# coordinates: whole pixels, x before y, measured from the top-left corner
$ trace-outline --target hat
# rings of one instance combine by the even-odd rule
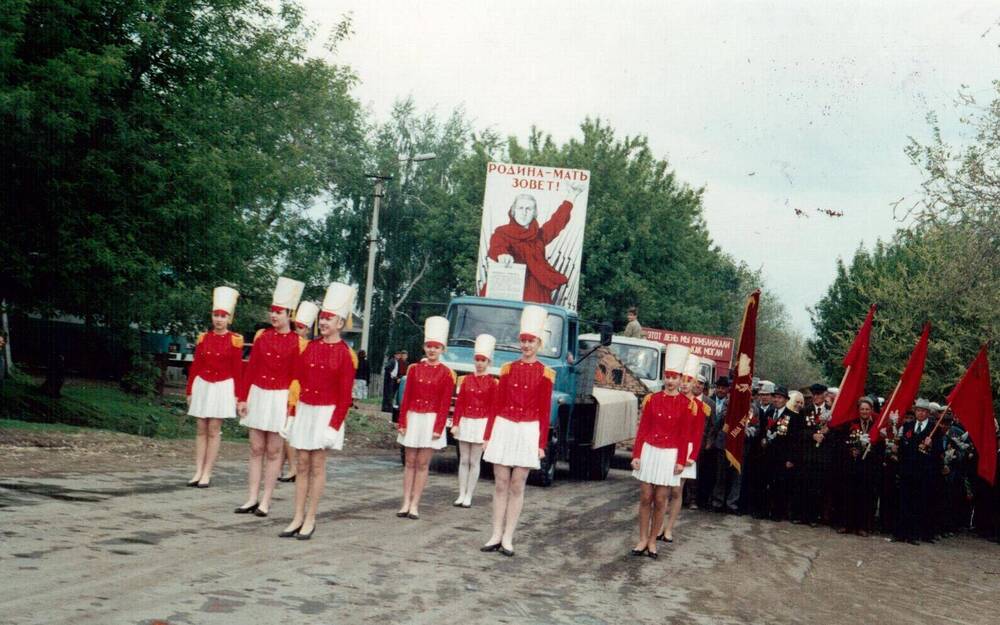
[[[483,356],[488,360],[492,361],[496,342],[496,338],[488,334],[480,334],[475,338],[474,356]]]
[[[682,345],[672,343],[666,346],[665,361],[664,371],[679,374],[683,373],[690,350]]]
[[[810,392],[814,395],[825,393],[828,390],[826,386],[820,383],[813,383],[809,388]]]
[[[227,286],[219,286],[214,289],[213,294],[213,303],[212,307],[213,313],[216,311],[222,311],[226,313],[231,317],[234,315],[236,304],[240,294],[237,290]]]
[[[773,394],[777,396],[782,396],[787,399],[791,398],[790,397],[789,393],[786,387],[782,386],[776,386]]]
[[[284,277],[279,277],[272,297],[272,307],[277,307],[294,311],[297,307],[301,298],[304,288],[304,283],[299,281]]]
[[[350,322],[350,317],[354,307],[356,292],[355,287],[343,283],[333,282],[327,288],[321,307],[322,313],[327,313],[336,315],[345,321],[345,325]],[[320,318],[325,316],[321,313]]]
[[[548,314],[545,308],[535,305],[526,305],[522,311],[520,321],[520,338],[536,338],[544,341],[545,335],[545,324]]]
[[[701,368],[701,362],[700,357],[695,354],[689,354],[685,363],[683,371],[683,377],[689,379],[694,380],[697,376]]]
[[[759,393],[762,394],[773,394],[775,390],[775,385],[772,381],[764,380],[760,382]]]
[[[425,319],[424,330],[424,345],[435,344],[444,347],[447,343],[449,327],[449,322],[447,318],[440,316],[432,316]]]
[[[828,387],[826,391],[827,392],[836,395],[840,393],[839,387]]]
[[[304,301],[299,304],[298,309],[295,315],[295,322],[307,327],[311,327],[314,323],[319,312],[319,308],[313,301]]]
[[[929,401],[923,398],[918,398],[915,403],[914,406],[915,409],[923,409],[930,410],[931,407]]]
[[[715,382],[716,387],[730,387],[730,381],[728,377],[724,376],[719,376]]]
[[[929,409],[932,411],[936,412],[940,412],[943,408],[943,406],[942,406],[936,402],[930,402],[929,405]]]
[[[696,376],[696,379],[699,383],[704,384],[702,385],[707,384],[707,377],[700,373]]]

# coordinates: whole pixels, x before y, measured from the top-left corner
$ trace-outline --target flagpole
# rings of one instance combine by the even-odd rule
[[[840,400],[841,396],[840,390],[843,389],[845,383],[850,372],[852,365],[848,365],[845,370],[838,392],[837,396],[831,406],[830,412],[832,419],[832,415],[835,410],[836,406]]]

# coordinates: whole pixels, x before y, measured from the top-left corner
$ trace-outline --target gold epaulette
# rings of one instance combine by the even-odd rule
[[[649,402],[652,398],[654,394],[652,393],[646,395],[643,399],[642,404],[640,408],[640,410],[645,408],[645,407]]]
[[[461,389],[461,388],[464,384],[465,379],[469,376],[467,375],[463,375],[458,378],[457,383],[457,388]]]
[[[556,373],[554,369],[548,367],[544,367],[543,375],[547,378],[554,384],[556,379]]]
[[[231,342],[234,347],[240,349],[244,348],[244,339],[242,334],[236,333],[231,333]]]
[[[259,338],[266,330],[265,328],[261,328],[255,333],[253,342],[256,343]]]
[[[354,350],[349,347],[348,348],[353,365],[354,369],[357,370],[358,366],[358,358]]]
[[[501,366],[500,371],[500,375],[502,376],[508,374],[510,370],[512,363],[513,362],[508,362]]]
[[[704,415],[706,417],[711,415],[711,409],[709,405],[705,402],[702,402],[702,406]]]
[[[307,347],[309,343],[309,340],[301,336],[298,337],[299,345],[299,350],[300,354],[304,352]]]
[[[207,332],[203,332],[199,334],[197,339],[196,344],[201,344],[206,336]]]
[[[446,367],[448,370],[451,376],[452,380],[452,384],[455,385],[457,381],[457,375],[454,371],[449,368]]]

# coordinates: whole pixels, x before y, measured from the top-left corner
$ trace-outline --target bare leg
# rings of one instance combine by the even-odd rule
[[[322,449],[310,451],[309,473],[308,504],[301,533],[310,534],[315,526],[317,513],[320,499],[326,484],[326,473],[325,466],[327,455],[327,450]]]
[[[682,506],[683,492],[683,485],[676,487],[669,487],[669,505],[667,506],[668,518],[666,525],[663,531],[663,535],[668,539],[672,539],[672,530],[677,520]]]
[[[648,535],[647,547],[651,553],[656,553],[656,537],[659,533],[661,528],[666,508],[666,502],[668,487],[662,486],[655,486],[653,494],[652,526]]]
[[[246,501],[242,507],[247,508],[259,502],[259,491],[262,469],[262,461],[264,456],[266,443],[266,432],[252,428],[249,431],[249,438],[250,450],[248,472],[248,496]]]
[[[411,514],[419,515],[419,505],[422,494],[428,480],[429,468],[430,461],[435,449],[431,448],[421,448],[417,450],[416,470],[414,477],[409,510]]]
[[[210,418],[205,419],[208,423],[207,441],[205,453],[205,461],[203,467],[200,484],[205,484],[209,483],[211,478],[213,469],[218,455],[221,439],[221,432],[222,418]]]
[[[297,464],[296,469],[297,475],[299,476],[295,483],[295,492],[294,515],[292,520],[284,531],[288,532],[301,527],[304,521],[307,496],[310,478],[310,458],[311,452],[304,450],[297,450],[296,457]]]
[[[525,467],[513,467],[511,475],[504,527],[501,543],[505,549],[513,550],[512,537],[523,508],[525,485],[529,470]]]
[[[472,499],[480,474],[480,461],[483,451],[483,446],[480,444],[470,444],[469,467],[467,478],[464,505],[471,506]]]
[[[495,485],[493,503],[493,532],[487,545],[500,544],[503,534],[504,522],[506,513],[509,495],[509,489],[512,471],[510,467],[494,464],[494,479]]]
[[[200,481],[204,470],[205,456],[205,452],[207,447],[208,429],[208,420],[203,418],[195,418],[197,429],[196,433],[195,458],[195,462],[196,466],[195,473],[191,481],[197,482]]]
[[[652,484],[645,482],[640,482],[640,500],[638,509],[639,523],[639,540],[635,548],[637,550],[644,550],[649,542],[650,518],[652,513],[653,497],[653,492],[654,488]]]
[[[453,504],[460,505],[464,503],[466,499],[467,484],[469,472],[469,461],[471,444],[465,441],[458,441],[459,453],[458,476],[459,493],[457,498]]]
[[[403,498],[403,503],[399,513],[407,513],[410,509],[413,488],[417,466],[418,448],[404,447],[404,454]]]
[[[297,450],[289,445],[287,441],[283,441],[283,462],[287,461],[288,465],[288,473],[286,477],[290,478],[296,476],[297,466],[297,460],[296,458]]]
[[[283,440],[278,433],[272,432],[267,432],[266,435],[264,473],[264,484],[263,495],[260,500],[260,509],[264,512],[268,512],[270,507],[272,496],[281,467],[281,457]]]

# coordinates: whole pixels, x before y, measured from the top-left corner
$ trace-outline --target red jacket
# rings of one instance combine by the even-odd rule
[[[227,331],[224,335],[212,332],[201,333],[198,338],[193,360],[188,375],[186,394],[191,395],[194,380],[197,376],[207,382],[213,383],[230,379],[234,379],[234,395],[238,392],[241,380],[243,340],[242,334]]]
[[[357,365],[357,357],[351,348],[342,340],[335,343],[326,343],[320,338],[309,342],[304,351],[295,359],[294,374],[289,389],[289,398],[290,412],[294,415],[294,408],[298,401],[315,406],[336,406],[329,425],[339,431],[353,402],[352,395],[353,383]]]
[[[488,374],[480,375],[469,374],[460,378],[458,383],[459,389],[454,412],[453,426],[458,426],[462,417],[475,418],[485,418],[491,415],[498,385],[497,379]]]
[[[698,410],[697,414],[690,424],[692,429],[691,434],[692,450],[686,459],[695,463],[702,447],[702,441],[706,424],[706,420],[711,413],[711,408],[703,401],[699,398],[695,396],[694,400],[697,404]]]
[[[281,334],[271,328],[259,330],[255,336],[249,360],[243,375],[238,394],[239,401],[246,401],[249,393],[250,386],[254,385],[263,390],[285,390],[290,387],[293,377],[296,358],[308,346],[308,341],[293,332]]]
[[[695,446],[691,456],[696,456],[699,442],[693,438],[698,428],[694,423],[703,413],[699,408],[697,402],[681,394],[671,396],[662,391],[648,396],[644,401],[642,412],[633,450],[633,458],[640,458],[643,446],[647,443],[658,448],[674,448],[678,450],[677,464],[684,464],[689,442]]]
[[[494,407],[490,414],[484,437],[487,442],[490,438],[495,420],[498,416],[513,422],[524,422],[537,421],[539,425],[539,449],[546,449],[549,429],[552,391],[555,379],[555,372],[540,362],[528,363],[515,361],[504,365],[501,369]]]
[[[421,362],[408,366],[406,374],[406,383],[399,413],[398,428],[403,429],[407,428],[407,416],[410,411],[421,413],[436,413],[433,431],[435,435],[443,433],[451,403],[451,399],[456,383],[456,377],[453,371],[443,364],[433,365]]]

